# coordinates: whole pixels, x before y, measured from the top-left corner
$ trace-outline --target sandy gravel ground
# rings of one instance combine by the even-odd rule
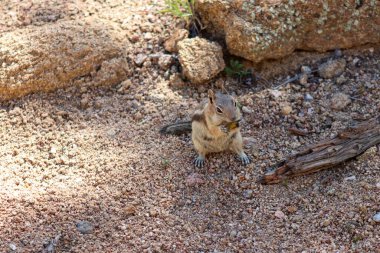
[[[227,79],[228,89],[237,91],[237,97],[244,108],[243,136],[248,137],[246,151],[254,159],[251,165],[243,168],[231,153],[211,155],[204,169],[195,169],[191,162],[196,157],[189,136],[159,136],[158,129],[164,124],[187,118],[206,92],[204,87],[170,88],[165,77],[176,71],[176,66],[169,71],[162,70],[153,59],[146,60],[142,67],[135,66],[133,76],[121,85],[109,88],[80,87],[63,90],[48,94],[33,94],[22,99],[2,103],[0,107],[1,130],[0,161],[0,252],[100,252],[380,252],[380,225],[372,219],[380,210],[380,154],[373,148],[355,160],[348,162],[338,168],[287,181],[278,185],[262,186],[254,182],[268,168],[301,146],[325,138],[350,125],[378,115],[380,107],[380,50],[374,46],[359,50],[342,52],[348,66],[342,76],[334,79],[322,79],[316,74],[309,78],[307,85],[289,84],[274,92],[268,87],[241,86],[233,79]],[[162,41],[173,29],[172,19],[157,13],[149,1],[65,1],[32,1],[25,24],[16,18],[22,4],[7,0],[0,8],[4,16],[0,28],[2,32],[21,28],[26,25],[44,25],[62,20],[80,18],[90,15],[120,27],[126,33],[125,40],[131,43],[131,60],[139,54],[163,53]],[[331,100],[338,91],[348,95],[351,102],[341,110],[331,110]],[[311,133],[304,137],[292,136],[288,131],[288,127],[298,127]],[[302,64],[317,68],[321,61],[311,58]],[[286,105],[293,109],[288,115],[282,115]],[[287,76],[279,76],[269,81],[276,83]],[[62,7],[70,11],[61,12]]]

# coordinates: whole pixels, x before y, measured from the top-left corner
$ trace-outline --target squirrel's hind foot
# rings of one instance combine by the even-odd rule
[[[199,155],[194,161],[195,166],[199,168],[202,168],[204,166],[205,162],[205,158],[203,156]]]

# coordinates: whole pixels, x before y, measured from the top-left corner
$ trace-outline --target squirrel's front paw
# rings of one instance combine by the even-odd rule
[[[243,153],[239,155],[239,158],[244,166],[250,164],[251,162],[250,158],[244,153]]]
[[[199,168],[202,168],[204,166],[205,162],[205,158],[201,156],[198,156],[194,161],[195,166]]]

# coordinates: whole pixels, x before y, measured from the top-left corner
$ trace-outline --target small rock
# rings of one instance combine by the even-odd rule
[[[148,32],[144,34],[144,39],[147,40],[151,40],[153,37],[151,33],[149,32]]]
[[[376,184],[376,188],[380,189],[380,182],[379,182],[377,183]]]
[[[205,183],[203,179],[203,175],[197,173],[193,173],[189,175],[186,179],[186,184],[189,186],[195,186],[200,184],[204,184]]]
[[[336,60],[330,60],[327,62],[319,66],[318,71],[319,75],[324,78],[329,79],[341,75],[345,69],[346,65],[346,61],[343,59],[338,59]]]
[[[253,191],[249,189],[250,190],[244,190],[243,193],[244,198],[247,198],[248,199],[252,197],[253,193]]]
[[[289,206],[287,209],[287,210],[289,213],[293,213],[297,212],[298,208],[295,206]]]
[[[181,64],[183,73],[190,82],[194,84],[201,84],[209,82],[213,78],[222,71],[225,67],[222,48],[218,43],[209,41],[202,38],[197,37],[190,39],[185,39],[179,42],[178,45],[179,60]]]
[[[299,79],[299,83],[304,86],[308,84],[308,75],[306,74],[302,74]]]
[[[86,96],[85,98],[82,98],[80,102],[80,107],[81,109],[85,109],[89,107],[89,100]]]
[[[236,237],[237,235],[237,231],[236,230],[232,230],[230,233],[230,237]]]
[[[161,69],[165,70],[169,69],[169,68],[173,63],[173,59],[171,55],[170,55],[165,54],[161,55],[158,61],[158,65],[159,65]]]
[[[334,52],[335,57],[342,57],[343,54],[341,49],[336,49]]]
[[[373,220],[376,222],[380,222],[380,212],[377,213],[373,216]]]
[[[351,102],[351,100],[349,96],[343,93],[337,93],[331,98],[330,105],[332,109],[337,110],[341,110],[347,107]]]
[[[283,106],[281,110],[281,111],[283,115],[289,115],[292,111],[292,107],[288,105],[284,106]]]
[[[12,251],[16,251],[17,250],[17,246],[15,244],[11,243],[10,242],[9,247]]]
[[[274,216],[280,219],[284,219],[286,217],[284,213],[282,211],[278,210],[277,210],[274,215],[276,215]]]
[[[350,176],[343,179],[346,181],[355,181],[356,180],[356,176],[354,175],[352,176]]]
[[[313,99],[313,97],[308,93],[306,94],[305,95],[304,100],[307,101],[312,101]]]
[[[172,53],[177,53],[178,51],[177,45],[179,41],[180,41],[188,37],[189,35],[189,34],[188,30],[184,29],[177,29],[169,39],[165,41],[164,46],[165,50]]]
[[[325,227],[329,226],[331,223],[331,221],[327,219],[322,222],[322,226]]]
[[[250,114],[252,113],[252,111],[249,107],[243,106],[242,109],[243,113]]]
[[[83,234],[90,234],[92,233],[94,228],[92,224],[90,222],[86,221],[79,221],[76,225],[78,231]]]
[[[269,90],[270,93],[275,99],[281,97],[282,96],[282,92],[278,90]]]
[[[346,82],[348,80],[343,76],[345,75],[343,75],[339,76],[336,80],[336,82],[339,86],[340,85]]]
[[[356,57],[355,57],[352,62],[354,66],[360,61],[360,59]]]
[[[138,66],[142,66],[146,59],[147,59],[147,55],[145,54],[138,54],[135,59],[135,61],[134,59],[136,65]]]
[[[244,137],[243,139],[243,143],[245,147],[249,148],[253,147],[256,143],[256,140],[252,137]]]
[[[309,66],[302,66],[301,68],[301,72],[306,74],[311,73],[312,70],[311,69]]]
[[[136,212],[136,207],[132,205],[128,205],[130,206],[126,206],[124,209],[124,214],[128,216],[134,215]]]

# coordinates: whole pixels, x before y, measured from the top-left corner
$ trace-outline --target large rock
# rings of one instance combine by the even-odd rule
[[[198,84],[206,83],[216,76],[220,72],[225,68],[225,64],[223,58],[223,54],[221,46],[215,42],[210,42],[204,39],[200,38],[195,38],[193,39],[184,39],[178,43],[179,55],[179,60],[181,64],[183,70],[183,74],[189,79],[191,83]]]
[[[376,0],[361,1],[347,0],[330,1],[326,0],[311,1],[299,0],[262,0],[258,1],[246,0],[197,0],[197,10],[203,22],[209,31],[225,39],[228,49],[232,54],[246,58],[254,62],[259,62],[265,59],[275,59],[288,55],[297,49],[306,50],[313,50],[321,52],[337,48],[348,48],[368,43],[380,43],[380,1]]]
[[[7,32],[0,35],[0,100],[4,100],[22,96],[37,91],[49,91],[79,83],[81,79],[86,78],[91,85],[113,85],[125,79],[128,72],[128,64],[122,54],[119,46],[114,42],[105,25],[92,21],[83,22],[73,21],[67,21],[38,27],[33,27]]]

